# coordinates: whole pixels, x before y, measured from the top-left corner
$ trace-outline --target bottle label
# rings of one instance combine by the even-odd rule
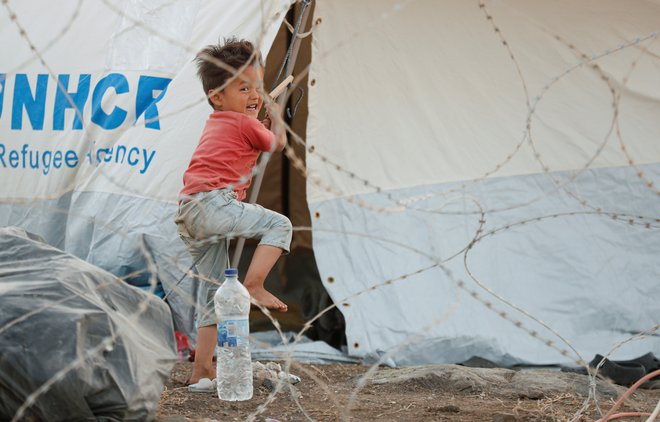
[[[243,347],[248,346],[249,327],[249,323],[247,319],[240,319],[236,320],[221,320],[218,325],[217,338],[219,347]]]

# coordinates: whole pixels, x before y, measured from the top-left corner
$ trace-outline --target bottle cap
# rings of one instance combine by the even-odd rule
[[[238,269],[236,268],[226,268],[224,271],[225,278],[226,277],[234,277],[238,275]]]

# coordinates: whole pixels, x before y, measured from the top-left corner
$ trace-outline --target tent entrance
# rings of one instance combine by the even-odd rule
[[[274,313],[284,331],[301,331],[305,322],[333,303],[321,281],[312,246],[311,220],[306,195],[306,176],[283,153],[271,155],[256,203],[290,217],[294,230],[290,254],[280,259],[266,281],[266,288],[285,301],[289,307],[288,313]],[[308,116],[307,89],[308,79],[306,75],[298,82],[289,88],[289,97],[285,106],[284,119],[294,133],[304,142],[306,138],[306,125]],[[337,348],[346,344],[344,329],[345,325],[343,316],[338,309],[333,309],[321,316],[305,334],[315,340],[322,340]],[[264,77],[264,84],[267,90],[274,85],[292,39],[292,32],[283,21],[266,60],[266,71]],[[293,73],[295,77],[307,73],[311,59],[312,33],[301,39]],[[253,332],[275,329],[269,319],[259,311],[255,311],[251,316]],[[238,267],[241,274],[246,272],[257,242],[247,239]],[[296,3],[288,11],[285,21],[294,26],[302,14],[301,3]],[[288,136],[288,143],[296,156],[304,161],[306,153],[305,145]],[[305,34],[313,24],[313,10],[315,3],[311,2],[311,9],[306,24],[299,31]],[[234,240],[229,255],[234,257]]]

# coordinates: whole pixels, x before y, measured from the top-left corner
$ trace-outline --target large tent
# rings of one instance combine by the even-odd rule
[[[660,77],[660,1],[447,1],[319,0],[300,36],[311,42],[311,57],[301,57],[294,73],[308,107],[293,118],[288,158],[274,157],[273,166],[287,167],[290,180],[266,177],[265,190],[279,196],[272,183],[287,183],[283,208],[294,220],[299,241],[312,246],[322,284],[345,318],[348,355],[377,358],[388,363],[459,362],[476,355],[504,364],[573,362],[609,352],[626,359],[650,350],[659,353],[660,199]],[[4,52],[0,72],[0,224],[20,226],[62,249],[137,284],[155,272],[168,292],[191,264],[172,222],[183,174],[209,110],[194,72],[193,56],[203,46],[230,34],[253,39],[265,54],[270,50],[289,6],[288,2],[192,1],[188,2],[108,0],[98,3],[72,1],[8,3],[0,17],[0,46]],[[181,327],[190,323],[191,280],[185,277],[169,298]],[[269,73],[281,63],[268,61]]]
[[[307,133],[308,197],[313,222],[314,248],[325,285],[345,316],[349,352],[358,355],[390,353],[395,362],[458,362],[475,354],[504,363],[526,362],[540,364],[592,358],[598,352],[630,357],[659,348],[660,246],[658,211],[660,207],[660,78],[660,1],[567,1],[539,2],[389,1],[341,2],[318,2],[315,14],[324,20],[314,34]]]

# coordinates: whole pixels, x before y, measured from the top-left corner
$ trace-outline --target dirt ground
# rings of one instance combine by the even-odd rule
[[[162,394],[157,416],[158,422],[209,421],[315,421],[492,421],[505,422],[528,421],[570,421],[582,407],[586,398],[582,393],[588,389],[588,378],[582,375],[540,370],[521,375],[534,377],[540,384],[523,380],[517,388],[502,387],[494,379],[512,379],[516,372],[500,369],[480,369],[470,372],[454,365],[436,365],[440,372],[412,378],[399,377],[406,369],[380,368],[368,378],[375,381],[360,387],[358,381],[369,370],[369,366],[353,364],[336,364],[326,365],[296,364],[289,371],[301,377],[303,381],[290,389],[286,387],[274,395],[268,386],[255,385],[254,398],[245,402],[223,402],[212,393],[189,393],[184,384],[192,363],[182,362],[176,364]],[[635,393],[619,411],[651,413],[660,399],[660,390],[644,389]],[[605,389],[599,392],[599,405],[604,412],[608,411],[625,388],[598,381]],[[601,417],[592,399],[582,411],[578,421],[594,421]],[[547,381],[560,376],[560,388],[550,387]],[[647,420],[638,417],[618,420]],[[383,374],[389,381],[383,381]]]

